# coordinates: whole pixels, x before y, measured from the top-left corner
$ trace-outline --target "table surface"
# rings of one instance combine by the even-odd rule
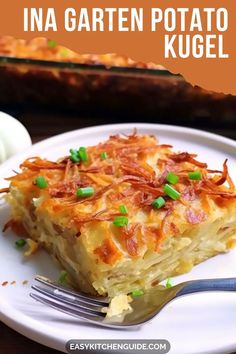
[[[19,113],[12,110],[8,112],[20,120],[21,120],[29,131],[31,135],[33,142],[39,141],[53,135],[87,126],[90,126],[98,124],[105,124],[129,121],[130,120],[122,119],[119,120],[83,117],[79,117],[77,114],[66,116],[65,114],[55,113],[45,114],[45,112],[27,112],[23,111]],[[20,353],[29,354],[59,354],[59,352],[32,341],[11,329],[2,323],[0,323],[0,354],[22,354]],[[196,127],[236,139],[236,122],[234,127],[214,127],[212,124],[204,126]],[[184,125],[179,122],[178,122],[179,125]]]

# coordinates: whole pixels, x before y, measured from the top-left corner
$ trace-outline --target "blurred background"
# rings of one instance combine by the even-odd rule
[[[173,75],[159,65],[138,63],[128,58],[114,54],[102,55],[83,55],[75,53],[51,40],[44,38],[34,39],[28,42],[7,36],[0,36],[0,111],[5,112],[20,120],[30,133],[33,143],[48,137],[68,131],[94,125],[128,122],[143,122],[158,123],[187,126],[217,133],[231,138],[236,139],[236,96],[210,92],[199,87],[194,87],[180,75]],[[31,341],[0,323],[1,340],[0,353],[16,354],[20,352],[29,353],[48,354],[57,352]],[[4,116],[5,121],[0,119],[0,134],[6,128],[6,120],[11,121],[9,117]],[[13,139],[11,135],[13,128],[7,134]],[[19,132],[17,127],[14,136]],[[25,137],[23,130],[21,135]],[[0,135],[0,146],[2,136]]]
[[[236,96],[211,92],[198,87],[194,87],[180,75],[174,75],[170,73],[161,66],[152,63],[146,64],[134,62],[132,59],[114,54],[98,55],[87,55],[75,53],[51,40],[44,38],[37,38],[30,41],[19,40],[8,36],[1,36],[0,41],[0,110],[17,118],[26,126],[34,142],[49,136],[71,130],[94,125],[121,122],[151,122],[187,126],[213,132],[236,139]]]

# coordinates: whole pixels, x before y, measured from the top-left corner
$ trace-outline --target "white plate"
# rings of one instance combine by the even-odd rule
[[[45,345],[65,352],[65,343],[70,339],[168,339],[172,345],[171,353],[191,354],[210,353],[228,353],[236,350],[236,293],[207,293],[193,295],[181,298],[167,306],[156,318],[138,330],[126,331],[111,330],[95,327],[48,308],[36,302],[29,297],[30,287],[34,274],[40,274],[54,278],[58,277],[58,271],[48,255],[41,251],[29,260],[24,260],[21,252],[16,250],[14,246],[15,236],[10,231],[0,237],[0,284],[4,281],[16,281],[16,285],[0,286],[0,319],[9,326],[26,336]],[[229,168],[232,176],[236,181],[236,142],[219,136],[193,129],[163,125],[131,123],[133,124],[119,124],[87,128],[63,134],[38,143],[26,151],[11,158],[0,167],[0,186],[6,185],[2,178],[12,174],[12,169],[16,169],[22,160],[30,156],[40,155],[52,159],[66,154],[70,148],[95,144],[105,139],[111,134],[122,133],[128,134],[132,132],[135,126],[140,133],[157,135],[162,143],[171,143],[177,149],[198,153],[200,159],[209,163],[210,168],[220,169],[225,158],[229,158]],[[236,277],[236,251],[232,251],[228,254],[217,256],[195,267],[190,273],[174,278],[175,283],[191,279],[223,277]],[[7,206],[3,204],[0,207],[0,230],[8,218],[9,211]],[[21,283],[25,280],[29,280],[28,286]]]

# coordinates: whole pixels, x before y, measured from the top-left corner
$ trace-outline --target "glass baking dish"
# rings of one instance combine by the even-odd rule
[[[196,120],[208,118],[214,120],[218,119],[230,122],[236,118],[236,96],[222,94],[207,91],[198,87],[194,87],[180,75],[171,74],[168,70],[126,67],[107,67],[103,65],[96,65],[17,58],[0,56],[0,108],[5,105],[17,105],[36,106],[75,111],[79,113],[121,116],[143,117],[145,119],[166,118],[172,116],[176,118],[182,117],[186,119]]]

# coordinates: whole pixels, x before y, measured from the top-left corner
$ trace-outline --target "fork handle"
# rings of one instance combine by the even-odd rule
[[[236,278],[221,278],[217,279],[209,279],[190,281],[185,283],[181,289],[177,292],[176,297],[189,294],[198,292],[211,291],[236,291]]]

